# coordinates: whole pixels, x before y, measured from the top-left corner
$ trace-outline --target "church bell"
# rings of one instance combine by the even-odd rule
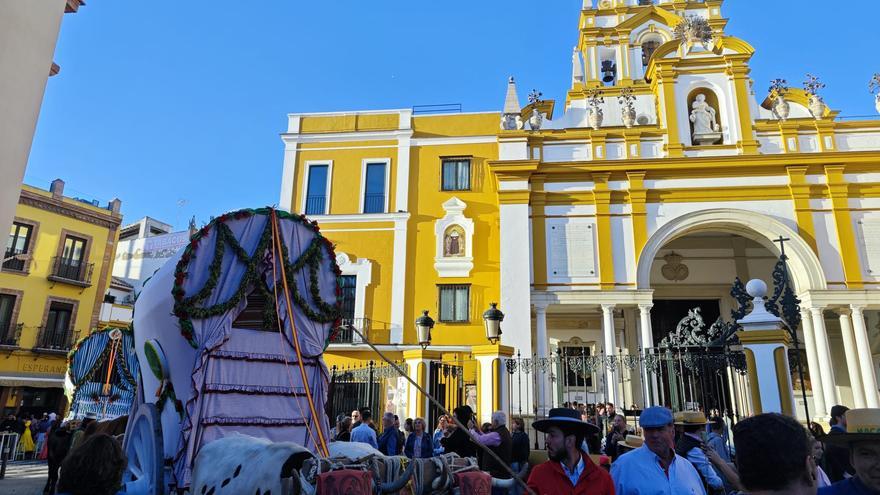
[[[608,83],[613,82],[615,78],[616,72],[616,64],[611,60],[604,60],[601,65],[601,69],[603,74],[603,82]]]

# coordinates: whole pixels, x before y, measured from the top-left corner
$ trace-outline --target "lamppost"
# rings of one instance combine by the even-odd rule
[[[490,303],[490,308],[483,313],[483,317],[485,325],[486,336],[491,344],[496,344],[500,339],[502,333],[500,325],[504,318],[504,313],[497,308],[497,303],[495,302]]]
[[[431,344],[431,331],[434,325],[434,320],[428,315],[429,311],[427,310],[423,310],[423,314],[415,320],[415,322],[419,344],[424,350]]]

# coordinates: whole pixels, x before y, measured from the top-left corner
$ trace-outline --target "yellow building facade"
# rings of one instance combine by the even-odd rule
[[[560,368],[523,380],[511,364],[535,366],[554,356],[637,356],[659,344],[693,308],[700,308],[707,324],[737,308],[729,290],[734,279],[769,278],[780,252],[774,238],[785,237],[791,277],[801,301],[802,325],[798,332],[805,369],[806,402],[815,414],[825,416],[833,404],[878,406],[877,373],[880,356],[880,119],[843,120],[821,97],[815,79],[799,89],[777,81],[769,95],[760,92],[748,69],[756,49],[726,32],[721,0],[689,1],[586,0],[577,18],[570,84],[564,104],[533,98],[523,107],[511,77],[501,112],[426,114],[410,109],[289,115],[280,200],[282,208],[307,214],[338,247],[348,319],[384,352],[408,365],[409,374],[428,387],[446,382],[442,365],[450,366],[457,381],[449,404],[472,403],[484,420],[495,407],[525,415],[540,414],[555,403],[610,401],[628,408],[657,403],[670,404],[670,384],[647,373],[621,368],[574,372]],[[342,332],[327,349],[327,364],[345,370],[377,359],[355,334]],[[407,416],[429,413],[430,405],[409,386],[391,385],[385,406]],[[743,413],[754,411],[747,378],[730,376],[721,388]],[[500,344],[487,342],[481,315],[494,301],[505,314]],[[421,349],[414,322],[426,309],[435,321],[429,347]],[[674,400],[707,407],[706,398],[684,390]]]
[[[34,413],[49,412],[65,413],[66,402],[63,392],[64,378],[67,368],[67,354],[75,342],[99,326],[99,318],[105,292],[110,284],[110,276],[121,217],[119,200],[115,200],[105,207],[63,195],[64,181],[55,180],[48,191],[25,185],[21,191],[13,225],[7,241],[0,278],[0,350],[5,356],[0,362],[0,402],[6,412]]]

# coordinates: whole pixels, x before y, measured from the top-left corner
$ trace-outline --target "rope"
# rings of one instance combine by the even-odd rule
[[[298,336],[295,326],[293,311],[286,273],[286,269],[281,269],[284,288],[284,293],[287,307],[288,319],[290,322],[292,336],[300,370],[313,421],[315,421],[321,448],[325,456],[329,456],[329,450],[321,427],[317,422],[318,416],[310,388],[307,375],[303,363]],[[270,219],[272,222],[272,230],[277,252],[281,252],[281,243],[277,230],[277,217],[274,208],[270,210]]]
[[[272,257],[273,281],[273,291],[275,304],[276,322],[278,328],[279,346],[285,364],[285,368],[292,390],[296,387],[291,373],[286,351],[284,350],[286,347],[283,336],[284,331],[282,327],[282,322],[279,307],[277,303],[278,299],[278,290],[276,264],[279,254],[274,241],[276,233],[273,225],[273,242],[271,247]],[[298,407],[300,415],[304,418],[307,418],[300,402],[300,397],[294,397],[294,401]],[[309,438],[314,439],[315,435],[312,431],[309,420],[305,422]]]

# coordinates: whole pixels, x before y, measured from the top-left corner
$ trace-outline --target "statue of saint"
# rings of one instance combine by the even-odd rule
[[[464,241],[458,229],[452,228],[446,235],[444,241],[444,256],[451,257],[459,257],[464,255]]]
[[[693,129],[693,135],[696,139],[698,135],[715,133],[719,132],[719,127],[716,121],[716,111],[707,103],[705,94],[698,94],[692,105],[692,111],[690,115],[690,121],[694,124]]]

